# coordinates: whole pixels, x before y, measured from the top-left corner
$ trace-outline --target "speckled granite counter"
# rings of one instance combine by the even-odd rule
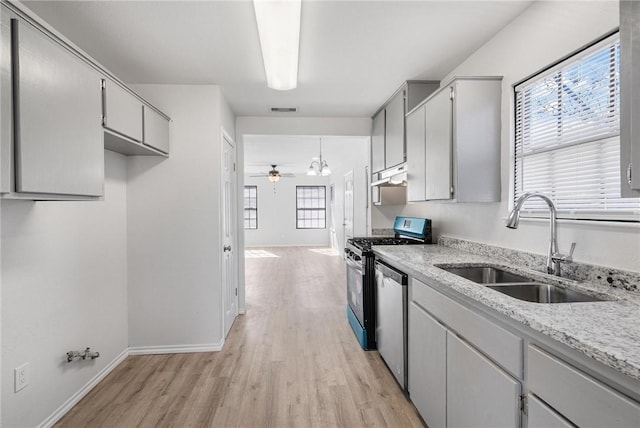
[[[498,258],[492,258],[438,245],[403,245],[397,246],[377,246],[372,248],[378,256],[418,279],[429,278],[461,294],[562,343],[636,380],[640,380],[640,293],[608,287],[598,284],[566,280],[518,266]],[[540,304],[518,300],[433,266],[439,264],[467,264],[486,263],[505,267],[533,278],[575,289],[594,295],[610,299],[609,301],[553,304]]]

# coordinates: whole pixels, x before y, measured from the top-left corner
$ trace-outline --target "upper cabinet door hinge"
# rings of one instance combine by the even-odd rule
[[[234,161],[233,166],[233,170],[235,173],[236,169],[236,164]]]
[[[453,88],[454,87],[450,87],[450,100],[454,100],[455,96],[455,92]]]

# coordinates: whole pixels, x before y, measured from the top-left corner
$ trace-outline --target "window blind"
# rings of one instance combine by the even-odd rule
[[[525,192],[539,192],[547,194],[555,202],[560,218],[623,220],[640,220],[640,198],[620,198],[620,155],[619,151],[620,119],[620,100],[619,69],[620,57],[619,34],[614,35],[542,72],[515,87],[515,158],[514,201]],[[522,216],[547,213],[546,203],[537,199],[530,199],[523,207]]]

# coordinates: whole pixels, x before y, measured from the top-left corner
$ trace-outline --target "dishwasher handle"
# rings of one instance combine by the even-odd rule
[[[406,274],[392,267],[381,261],[376,260],[374,265],[376,270],[381,272],[384,277],[390,278],[400,285],[408,285],[408,278]]]

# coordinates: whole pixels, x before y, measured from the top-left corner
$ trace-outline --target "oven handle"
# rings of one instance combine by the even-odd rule
[[[347,258],[346,260],[346,264],[351,267],[353,268],[361,275],[363,274],[362,267],[362,265],[361,264],[351,260]]]

